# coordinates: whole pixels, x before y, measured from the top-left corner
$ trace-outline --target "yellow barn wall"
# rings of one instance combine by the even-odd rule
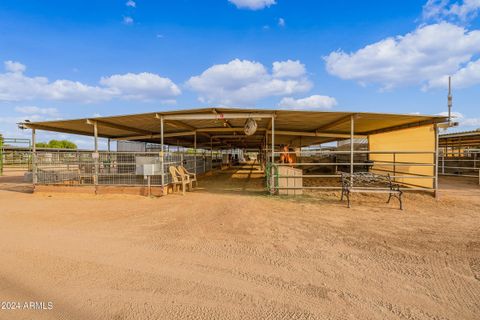
[[[375,134],[369,136],[369,151],[435,151],[435,129],[433,125],[404,129],[391,132]],[[394,157],[396,163],[406,162],[410,163],[435,164],[435,155],[432,153],[428,154],[398,154]],[[434,176],[434,166],[404,166],[397,165],[395,171],[395,175],[411,175]],[[376,161],[393,162],[393,154],[370,154],[369,159],[375,162],[371,171],[379,173],[389,173],[394,176],[393,166],[376,163]],[[420,178],[397,178],[395,181],[411,186],[416,186],[430,188],[434,188],[434,179]]]

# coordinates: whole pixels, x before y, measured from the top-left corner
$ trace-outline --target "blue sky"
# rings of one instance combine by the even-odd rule
[[[1,0],[0,8],[0,132],[9,137],[23,137],[29,134],[16,129],[15,123],[23,119],[40,120],[76,118],[209,106],[228,106],[320,110],[334,110],[435,114],[446,111],[446,77],[453,74],[454,94],[454,108],[464,129],[469,130],[480,127],[480,25],[478,0],[382,1],[257,0],[99,1],[24,1]],[[82,147],[90,147],[89,140],[81,137],[71,137]],[[41,133],[40,140],[48,140],[55,135]]]

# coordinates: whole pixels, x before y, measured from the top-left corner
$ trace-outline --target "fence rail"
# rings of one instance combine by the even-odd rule
[[[400,185],[402,190],[410,190],[435,191],[438,183],[436,155],[435,151],[382,151],[360,150],[349,151],[337,150],[300,150],[302,151],[274,152],[273,160],[267,167],[267,188],[274,193],[282,193],[287,190],[341,190],[341,172],[374,172],[378,174],[389,175],[392,180]],[[281,156],[294,155],[294,163],[278,163]],[[381,185],[372,187],[372,190],[382,190],[386,187]],[[271,149],[266,151],[269,155],[268,159],[272,159]],[[292,171],[288,168],[299,169],[299,172]],[[353,157],[344,157],[352,154]]]
[[[439,167],[439,173],[440,175],[478,178],[478,182],[480,185],[480,149],[464,149],[460,151],[447,151],[443,150],[440,154]]]
[[[478,177],[480,164],[478,153],[469,152],[470,158],[455,159],[444,153],[440,157],[437,166],[435,151],[378,151],[354,150],[353,155],[364,154],[365,162],[355,158],[349,162],[344,158],[337,155],[353,154],[349,151],[315,150],[296,152],[274,152],[273,163],[271,153],[269,157],[270,167],[266,170],[268,190],[294,189],[340,189],[340,172],[350,172],[352,166],[354,172],[370,171],[390,176],[396,182],[402,185],[404,190],[423,190],[434,191],[438,182],[437,172],[447,175],[457,175],[457,173],[448,171],[453,169],[474,170],[471,176]],[[170,152],[164,152],[163,163],[160,152],[98,152],[74,150],[69,151],[41,150],[33,153],[26,151],[21,157],[31,170],[34,161],[37,170],[33,170],[36,184],[145,186],[149,184],[153,186],[162,186],[171,182],[169,166],[184,165],[189,171],[201,174],[221,166],[223,154],[219,152],[202,151],[195,153],[187,150]],[[299,179],[298,175],[283,174],[279,168],[293,166],[302,170],[301,177],[306,182],[300,187],[291,187],[278,184],[279,179]],[[296,153],[297,158],[294,164],[278,163],[280,155]],[[316,185],[312,179],[323,179],[321,185]],[[455,161],[462,164],[449,165]],[[463,171],[462,175],[470,175]]]

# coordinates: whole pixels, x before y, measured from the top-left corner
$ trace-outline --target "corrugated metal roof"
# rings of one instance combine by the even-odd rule
[[[270,126],[271,119],[267,118],[256,119],[259,129],[255,135],[248,137],[243,134],[242,129],[246,119],[229,119],[226,124],[221,115],[248,113],[254,119],[256,114],[267,113],[275,115],[275,139],[277,144],[292,144],[304,146],[338,140],[350,134],[350,116],[355,115],[355,134],[362,135],[390,131],[434,123],[445,122],[448,118],[439,116],[349,112],[290,111],[285,110],[224,108],[204,108],[200,109],[181,110],[105,117],[23,123],[27,127],[50,131],[93,136],[93,126],[88,121],[97,121],[99,137],[150,142],[159,142],[160,121],[156,116],[181,115],[193,114],[198,115],[207,115],[218,114],[212,119],[190,119],[165,121],[163,133],[172,135],[164,139],[166,144],[177,144],[185,146],[193,146],[193,136],[172,136],[179,133],[197,130],[197,145],[209,146],[212,139],[214,146],[230,146],[246,147],[259,146]],[[232,130],[238,129],[234,136]],[[231,138],[222,136],[231,135]]]
[[[443,134],[439,136],[439,145],[446,147],[476,147],[480,146],[480,129],[468,131]]]
[[[480,129],[475,129],[477,130],[465,131],[457,132],[442,134],[441,133],[440,138],[460,137],[464,136],[479,135],[480,135]]]

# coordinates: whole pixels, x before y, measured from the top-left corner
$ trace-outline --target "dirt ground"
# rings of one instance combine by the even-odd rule
[[[159,198],[109,195],[53,194],[31,194],[29,186],[18,183],[19,179],[12,173],[0,178],[0,302],[35,302],[54,303],[51,310],[0,310],[0,319],[438,319],[480,319],[480,188],[474,183],[450,178],[442,181],[443,190],[438,201],[428,195],[407,193],[405,197],[405,211],[398,211],[398,203],[385,204],[385,195],[353,195],[353,209],[347,209],[335,193],[310,194],[296,199],[272,197],[258,191],[262,184],[260,174],[244,169],[237,172],[226,172],[202,179],[199,188],[183,197],[177,194]]]

